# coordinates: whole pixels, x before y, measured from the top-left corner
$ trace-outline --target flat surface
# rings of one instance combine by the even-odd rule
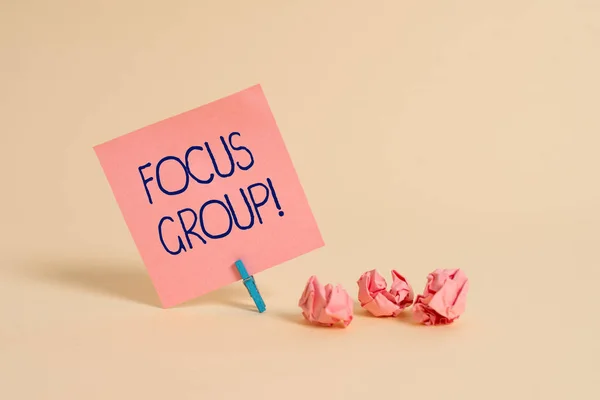
[[[297,1],[210,2],[196,1],[55,1],[4,1],[0,11],[0,111],[2,206],[0,269],[0,399],[364,399],[368,396],[431,399],[598,399],[598,347],[599,221],[600,6],[594,1]],[[261,82],[322,232],[326,247],[256,276],[269,310],[256,314],[242,284],[235,284],[173,309],[163,311],[92,149],[94,145],[255,84]],[[404,319],[376,320],[358,312],[349,329],[317,329],[303,323],[296,303],[309,276],[316,273],[322,282],[342,283],[356,299],[356,281],[363,271],[376,267],[386,276],[396,267],[420,292],[431,269],[462,267],[472,280],[466,313],[455,326],[435,328],[413,326]]]

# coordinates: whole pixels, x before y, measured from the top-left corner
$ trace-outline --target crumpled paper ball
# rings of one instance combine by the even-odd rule
[[[379,274],[375,269],[363,273],[357,282],[359,290],[358,296],[361,306],[373,315],[377,317],[383,317],[396,316],[403,310],[411,305],[414,299],[414,293],[412,288],[405,278],[396,271],[392,269],[392,275],[393,281],[389,291],[387,289],[387,283],[384,277]]]
[[[469,285],[468,279],[464,272],[459,269],[437,269],[428,275],[426,286],[422,295],[418,295],[413,306],[413,315],[415,320],[420,323],[426,325],[438,325],[449,324],[455,321],[465,311],[466,301]]]
[[[326,326],[332,326],[337,323],[341,323],[343,327],[347,327],[351,322],[353,318],[353,301],[344,288],[340,285],[332,286],[330,283],[323,287],[315,276],[311,276],[308,281],[300,299],[298,305],[301,307],[303,316],[310,322],[317,325]]]

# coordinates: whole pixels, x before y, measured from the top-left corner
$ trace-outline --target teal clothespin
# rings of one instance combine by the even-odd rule
[[[249,275],[242,261],[238,260],[234,263],[241,276],[244,284],[255,303],[260,313],[264,312],[267,309],[264,302],[257,287],[253,276]]]

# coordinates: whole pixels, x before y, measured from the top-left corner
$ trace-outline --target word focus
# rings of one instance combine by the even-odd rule
[[[157,231],[159,239],[165,251],[174,256],[193,249],[197,246],[208,244],[210,240],[218,240],[226,237],[235,229],[244,231],[264,222],[260,209],[272,200],[281,218],[284,214],[271,178],[267,177],[263,181],[253,183],[231,193],[224,193],[222,197],[211,199],[199,205],[183,208],[170,215],[163,216],[157,223]],[[214,147],[206,141],[202,146],[196,145],[189,147],[182,158],[172,155],[165,156],[155,163],[149,162],[138,167],[141,182],[149,204],[153,204],[158,195],[175,196],[184,193],[192,184],[209,185],[219,179],[225,179],[237,173],[250,170],[255,165],[255,159],[250,149],[235,143],[242,135],[238,132],[231,132],[227,138],[220,136],[220,145]],[[227,162],[218,161],[216,154],[217,147],[226,155]],[[203,156],[202,169],[198,165],[198,156]]]

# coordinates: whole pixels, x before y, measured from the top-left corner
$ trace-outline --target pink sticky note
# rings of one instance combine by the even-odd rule
[[[241,279],[233,264],[241,258],[250,274],[254,274],[325,245],[262,88],[258,84],[240,92],[101,144],[94,148],[130,231],[164,307],[170,307]]]

